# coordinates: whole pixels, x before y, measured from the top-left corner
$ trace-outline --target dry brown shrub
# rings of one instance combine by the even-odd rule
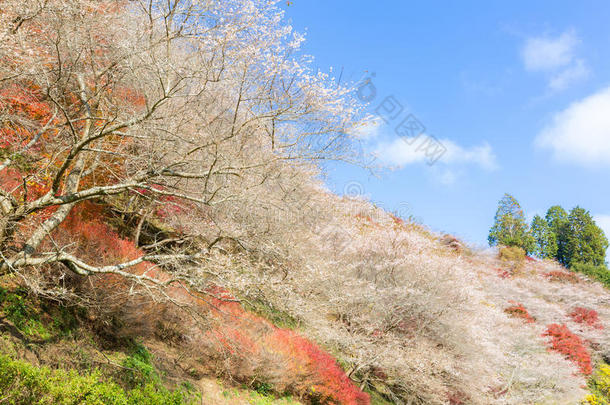
[[[515,246],[502,246],[499,251],[499,259],[515,273],[523,269],[525,261],[526,253],[522,248]]]

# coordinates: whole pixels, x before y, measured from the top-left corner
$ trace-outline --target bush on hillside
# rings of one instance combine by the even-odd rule
[[[592,373],[591,359],[590,355],[582,339],[568,329],[566,325],[553,324],[548,325],[547,329],[543,336],[550,338],[550,350],[558,352],[573,362],[578,366],[581,373],[587,375]]]
[[[209,299],[211,306],[210,317],[213,326],[206,334],[206,344],[211,353],[221,354],[219,359],[229,374],[250,384],[256,389],[264,388],[282,394],[287,393],[306,398],[314,403],[326,404],[331,403],[366,405],[370,403],[369,396],[358,388],[350,379],[334,358],[314,343],[291,330],[276,327],[262,317],[246,311],[239,302],[235,302],[232,296],[224,289],[216,287],[210,290],[216,298]]]
[[[526,323],[531,323],[535,322],[535,318],[531,316],[525,307],[521,303],[517,303],[513,302],[511,306],[505,308],[504,312],[514,317],[523,319]]]
[[[577,283],[581,280],[574,274],[567,271],[561,271],[555,270],[544,274],[547,279],[554,282],[573,283]]]
[[[518,270],[522,268],[525,262],[526,252],[521,248],[517,246],[502,246],[499,251],[499,258],[510,266],[512,270]]]
[[[81,375],[73,370],[67,371],[60,369],[53,370],[47,367],[36,367],[24,361],[18,360],[13,360],[6,356],[0,354],[0,393],[2,393],[2,401],[14,405],[27,405],[35,403],[41,405],[70,404],[97,405],[156,405],[160,404],[175,405],[193,403],[197,403],[185,393],[181,391],[170,391],[158,385],[148,384],[129,390],[125,390],[111,380],[104,380],[98,371]]]
[[[589,264],[580,263],[576,263],[572,265],[572,270],[582,273],[602,283],[608,288],[610,288],[610,270],[605,266],[597,266]]]
[[[597,310],[590,309],[582,307],[576,307],[569,315],[574,322],[584,324],[598,329],[602,329],[603,327],[600,323]]]

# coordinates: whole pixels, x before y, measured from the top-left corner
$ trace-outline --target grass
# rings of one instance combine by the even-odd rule
[[[284,397],[278,398],[274,396],[261,394],[257,392],[250,392],[248,399],[248,402],[253,405],[300,405],[300,403],[292,399],[292,397]]]
[[[81,374],[74,370],[51,369],[47,367],[37,367],[23,360],[14,360],[4,355],[0,355],[0,390],[3,394],[3,402],[15,405],[37,404],[44,405],[65,404],[110,405],[163,404],[174,405],[196,403],[191,395],[183,390],[170,391],[161,386],[149,383],[130,390],[123,388],[111,379],[104,379],[98,370]]]
[[[301,403],[295,400],[290,396],[278,397],[272,394],[249,390],[245,387],[244,390],[235,389],[222,391],[222,396],[230,401],[237,400],[247,401],[250,405],[300,405]]]
[[[11,324],[19,333],[0,335],[2,339],[0,346],[0,402],[16,405],[25,404],[133,404],[167,404],[171,405],[195,403],[196,395],[192,386],[183,384],[176,390],[169,390],[163,385],[161,377],[152,363],[152,356],[144,346],[136,342],[132,342],[127,355],[121,363],[122,372],[104,375],[100,369],[94,368],[88,358],[90,353],[79,348],[75,349],[62,365],[71,364],[78,368],[53,368],[46,366],[37,366],[19,357],[15,345],[29,347],[33,344],[43,350],[48,350],[51,344],[72,341],[83,326],[79,319],[84,319],[83,308],[67,307],[37,299],[31,296],[22,288],[8,289],[0,286],[0,318]]]
[[[254,313],[266,319],[279,328],[290,329],[294,330],[299,328],[300,324],[300,321],[286,312],[278,309],[264,300],[262,299],[249,299],[243,301],[243,305],[246,310]]]
[[[391,405],[394,403],[387,400],[378,392],[372,389],[365,389],[364,391],[368,394],[370,395],[371,405]]]
[[[47,340],[51,338],[52,332],[42,323],[38,312],[33,307],[27,297],[27,293],[24,289],[18,288],[14,291],[10,291],[0,286],[0,311],[4,316],[8,320],[27,338],[34,338],[43,340]]]

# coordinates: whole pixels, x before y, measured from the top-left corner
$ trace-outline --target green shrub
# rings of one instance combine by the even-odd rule
[[[271,384],[264,382],[256,382],[254,385],[256,392],[264,396],[268,396],[272,394],[273,392],[273,387]]]
[[[155,368],[152,363],[152,356],[144,346],[139,343],[134,343],[131,353],[122,363],[122,365],[125,369],[124,374],[124,379],[131,388],[146,386],[148,384],[160,384],[160,378]]]
[[[608,288],[610,288],[610,270],[605,266],[597,266],[589,264],[580,263],[576,263],[572,265],[572,270],[583,273],[592,278],[595,279],[603,284]]]
[[[52,319],[52,330],[63,337],[68,337],[73,335],[78,329],[80,325],[79,319],[85,318],[86,313],[85,309],[73,306],[53,305],[47,302],[42,302],[42,310],[50,315]]]
[[[13,291],[8,291],[0,286],[0,309],[9,321],[27,337],[34,337],[42,339],[48,339],[51,335],[47,328],[41,322],[37,312],[31,306],[27,296],[27,290],[20,288]]]
[[[172,392],[160,386],[149,384],[130,390],[125,390],[113,381],[104,381],[98,371],[81,375],[75,371],[53,370],[46,367],[36,367],[24,361],[18,360],[13,360],[6,356],[0,354],[0,391],[4,403],[15,405],[37,404],[44,405],[82,404],[91,405],[144,405],[163,404],[176,405],[190,402],[184,392],[178,391]]]
[[[297,329],[300,325],[299,320],[288,313],[279,309],[263,299],[254,298],[250,299],[244,300],[243,304],[245,309],[265,318],[278,327],[288,329]]]

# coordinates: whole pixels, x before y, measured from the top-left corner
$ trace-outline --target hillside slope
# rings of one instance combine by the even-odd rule
[[[334,218],[310,238],[311,245],[300,249],[316,249],[298,273],[292,273],[266,293],[267,298],[304,320],[308,334],[334,351],[351,366],[347,370],[362,386],[377,390],[398,403],[409,400],[424,403],[577,403],[584,399],[589,369],[587,357],[591,352],[591,368],[608,357],[609,292],[600,284],[551,263],[531,259],[501,260],[495,251],[475,252],[449,237],[434,234],[417,225],[407,223],[363,201],[336,198],[333,202]],[[582,341],[583,350],[576,355],[567,349],[550,350],[552,336],[544,336],[553,324],[564,325]],[[530,322],[519,317],[522,305],[533,318]],[[591,317],[598,319],[590,324]]]
[[[16,289],[12,280],[3,297],[3,354],[40,364],[89,372],[96,367],[125,387],[135,387],[121,369],[135,344],[147,347],[166,386],[175,388],[185,384],[204,398],[217,398],[220,391],[209,380],[216,375],[231,384],[242,384],[269,395],[293,395],[306,402],[369,403],[367,398],[350,393],[350,384],[342,381],[347,374],[372,396],[373,403],[413,403],[578,404],[587,397],[587,381],[593,369],[609,357],[610,296],[603,286],[553,263],[529,259],[501,258],[494,250],[475,252],[452,237],[432,234],[420,225],[410,224],[363,201],[339,198],[320,192],[324,199],[334,198],[333,220],[304,240],[292,252],[317,252],[298,263],[302,270],[289,272],[243,258],[216,254],[217,268],[223,268],[224,287],[208,287],[208,297],[199,302],[175,290],[172,297],[196,309],[200,320],[194,323],[184,310],[167,303],[140,301],[109,312],[95,307],[64,307]],[[583,344],[553,345],[549,331],[553,324],[564,325]],[[299,335],[310,337],[337,358],[342,368],[335,371],[332,359]],[[263,398],[225,394],[229,403],[259,403]],[[105,288],[97,284],[98,295]]]

